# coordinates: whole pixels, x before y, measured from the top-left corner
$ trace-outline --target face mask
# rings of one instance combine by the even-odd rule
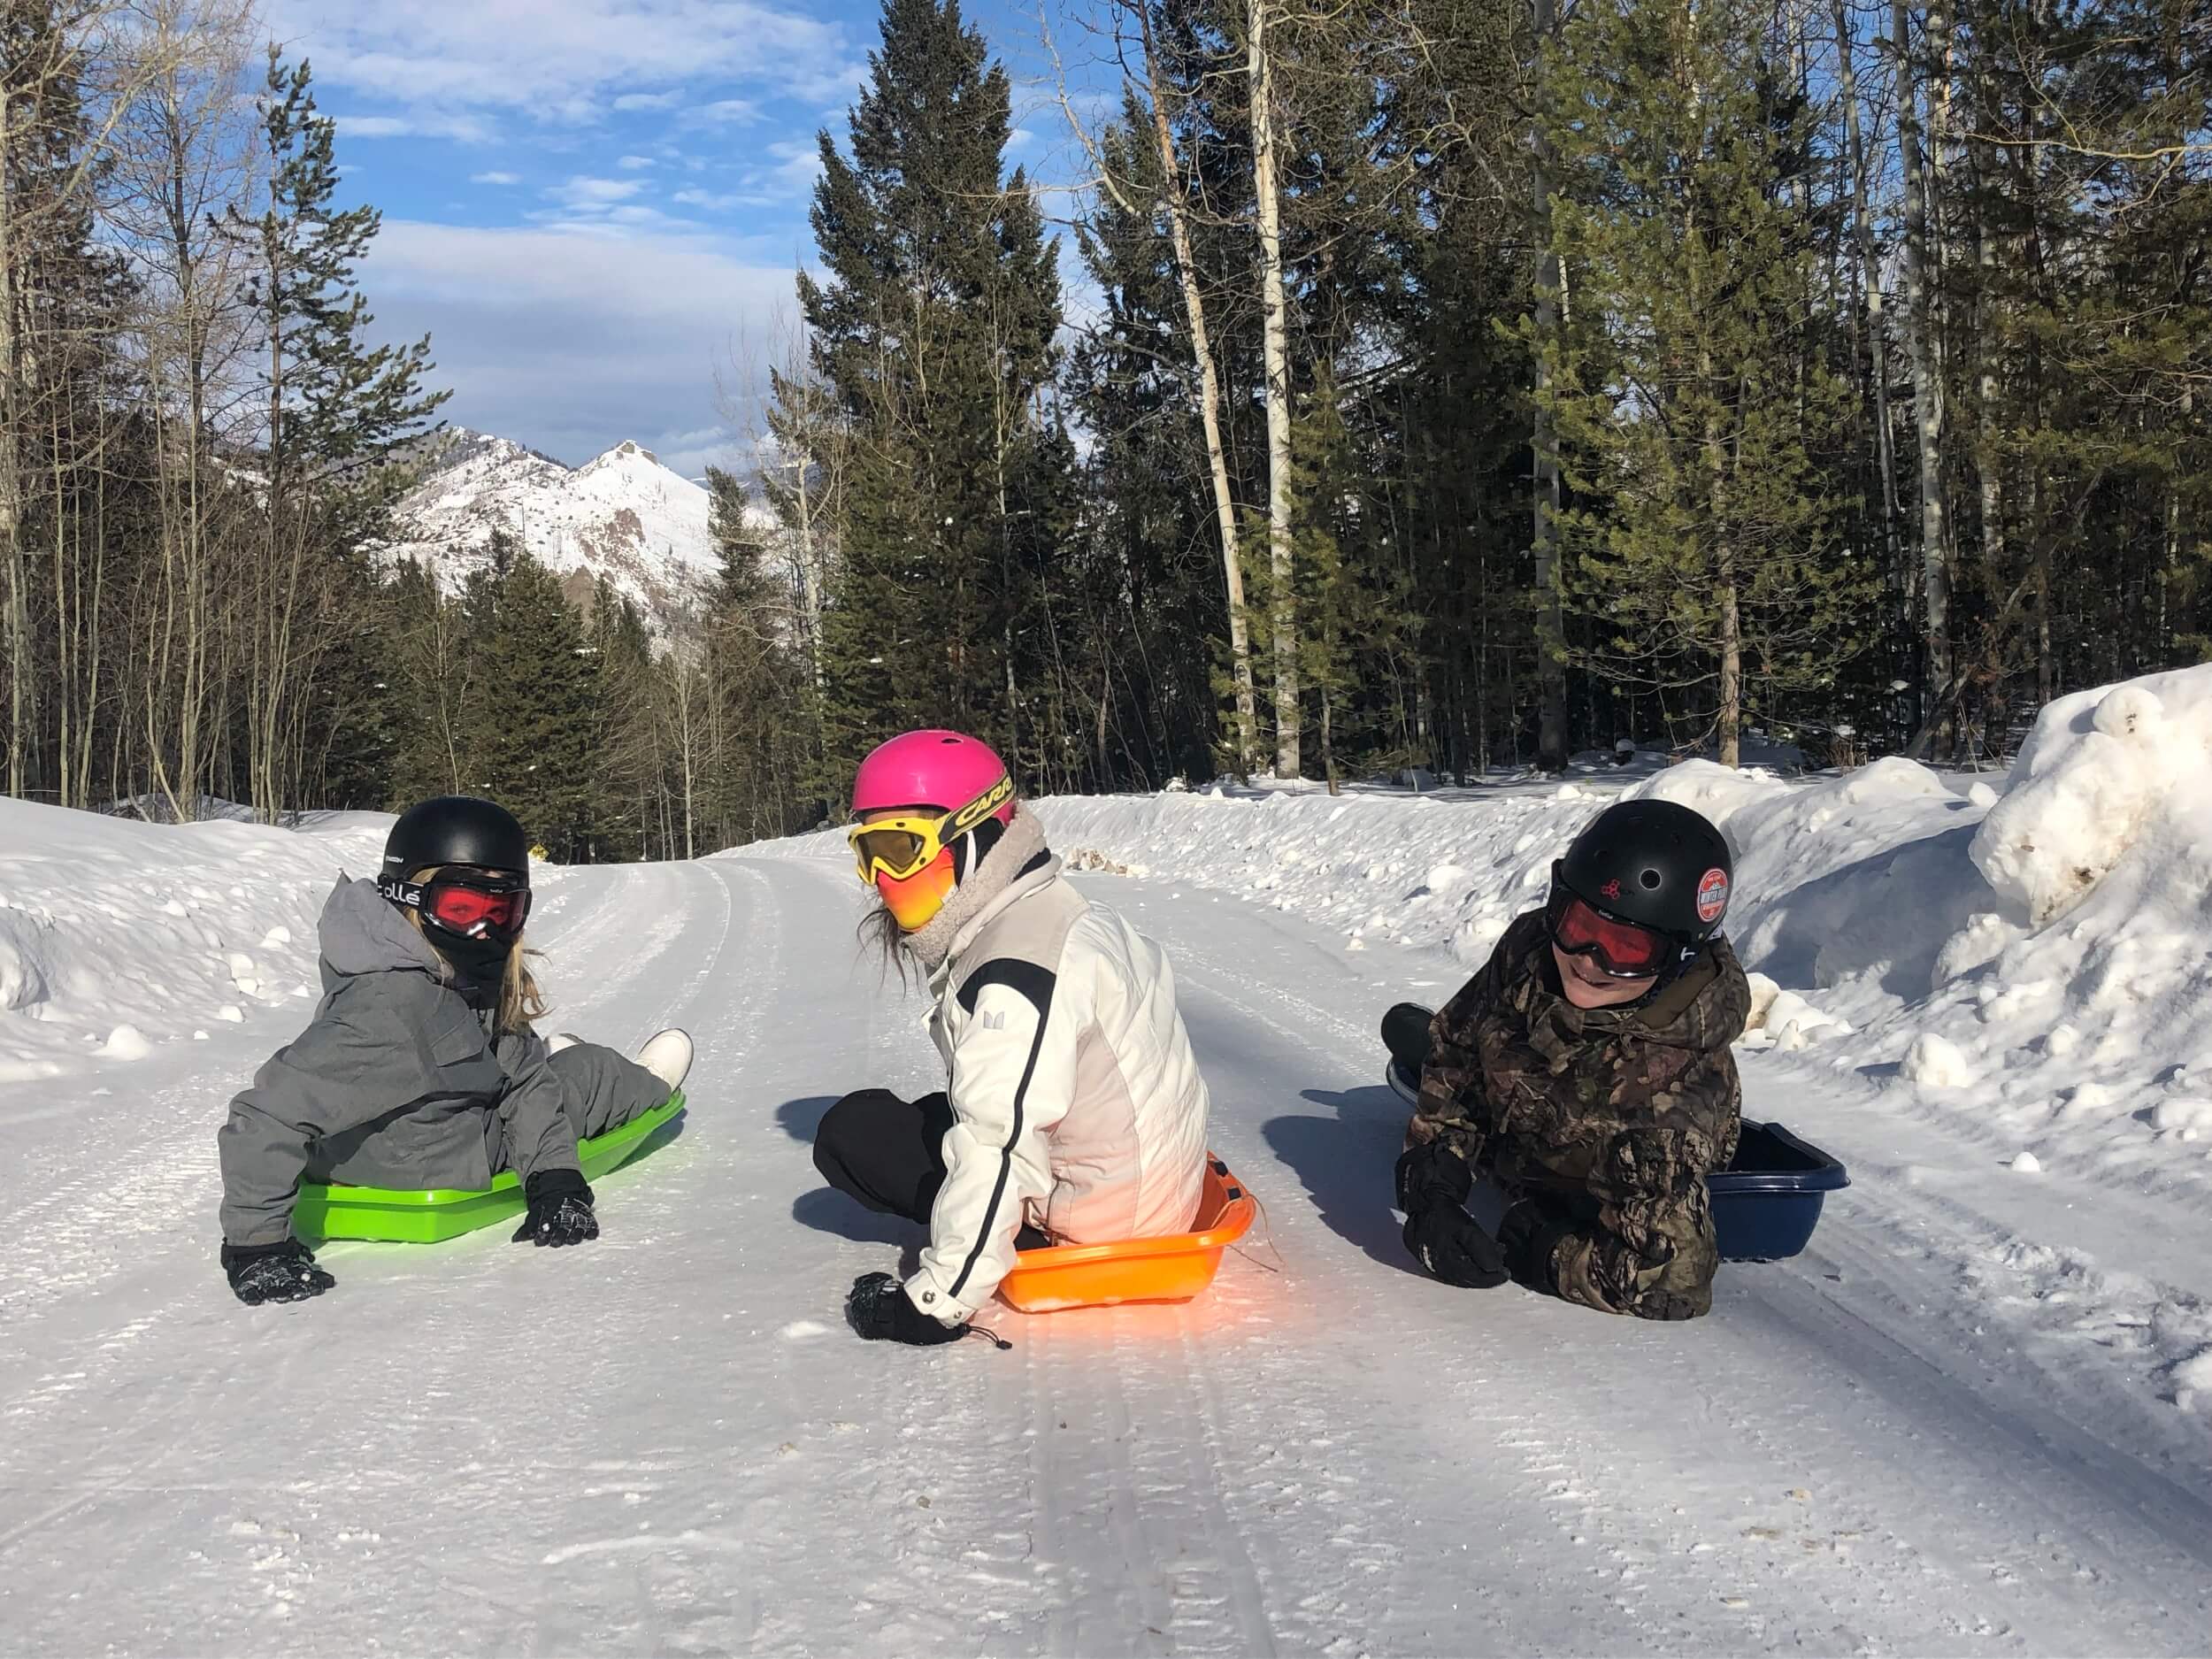
[[[488,992],[495,995],[503,979],[512,944],[495,938],[472,938],[439,933],[432,936],[434,948],[454,966],[457,987],[466,992]]]

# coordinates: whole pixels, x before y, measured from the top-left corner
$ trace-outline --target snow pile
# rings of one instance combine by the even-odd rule
[[[100,1064],[130,1064],[152,1057],[165,1045],[205,1036],[211,1022],[242,1020],[250,1009],[316,995],[315,926],[325,897],[340,870],[373,874],[391,819],[380,814],[328,814],[296,831],[227,820],[168,827],[0,798],[0,1083],[45,1079]]]
[[[458,591],[469,573],[482,567],[492,528],[504,527],[551,571],[587,591],[591,579],[603,576],[643,608],[660,632],[696,611],[706,587],[718,572],[718,558],[710,536],[710,497],[707,489],[662,465],[651,452],[628,441],[573,470],[506,439],[457,429],[448,434],[425,479],[399,503],[402,538],[385,549],[388,557],[425,561],[449,591]]]
[[[2144,893],[2139,881],[2123,885],[2128,899],[2205,897],[2212,864],[2212,671],[2196,668],[2058,699],[2038,719],[2014,767],[2011,787],[1975,837],[1972,856],[1992,887],[2040,926],[2083,902],[2139,846],[2159,892]]]
[[[1933,1033],[1924,1033],[1914,1039],[1901,1065],[1901,1074],[1909,1080],[1928,1087],[1962,1088],[1971,1086],[1976,1079],[1973,1069],[1957,1046]]]

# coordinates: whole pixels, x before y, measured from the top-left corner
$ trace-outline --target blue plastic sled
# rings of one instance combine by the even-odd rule
[[[1836,1158],[1794,1135],[1780,1125],[1744,1119],[1737,1149],[1728,1166],[1707,1177],[1710,1204],[1720,1256],[1730,1262],[1768,1262],[1796,1256],[1807,1247],[1820,1217],[1825,1194],[1850,1185],[1846,1167]],[[1400,1058],[1386,1066],[1391,1088],[1410,1106],[1417,1102],[1417,1082]]]

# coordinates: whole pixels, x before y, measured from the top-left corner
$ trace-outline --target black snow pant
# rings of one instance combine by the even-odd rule
[[[828,1184],[875,1212],[897,1216],[926,1225],[947,1173],[941,1146],[956,1120],[948,1095],[939,1091],[911,1103],[884,1089],[864,1089],[847,1095],[828,1110],[818,1127],[813,1153],[815,1166]],[[1018,1248],[1041,1248],[1051,1241],[1041,1231],[1025,1225],[1018,1238]]]

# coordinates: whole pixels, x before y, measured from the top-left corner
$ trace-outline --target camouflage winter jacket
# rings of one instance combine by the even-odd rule
[[[1646,1007],[1582,1011],[1563,1000],[1541,911],[1519,917],[1501,940],[1489,962],[1436,1016],[1408,1145],[1440,1141],[1540,1217],[1534,1260],[1515,1267],[1524,1282],[1601,1310],[1657,1318],[1709,1312],[1717,1256],[1704,1177],[1732,1157],[1740,1131],[1740,1085],[1729,1045],[1743,1032],[1750,1004],[1747,979],[1724,938]]]

